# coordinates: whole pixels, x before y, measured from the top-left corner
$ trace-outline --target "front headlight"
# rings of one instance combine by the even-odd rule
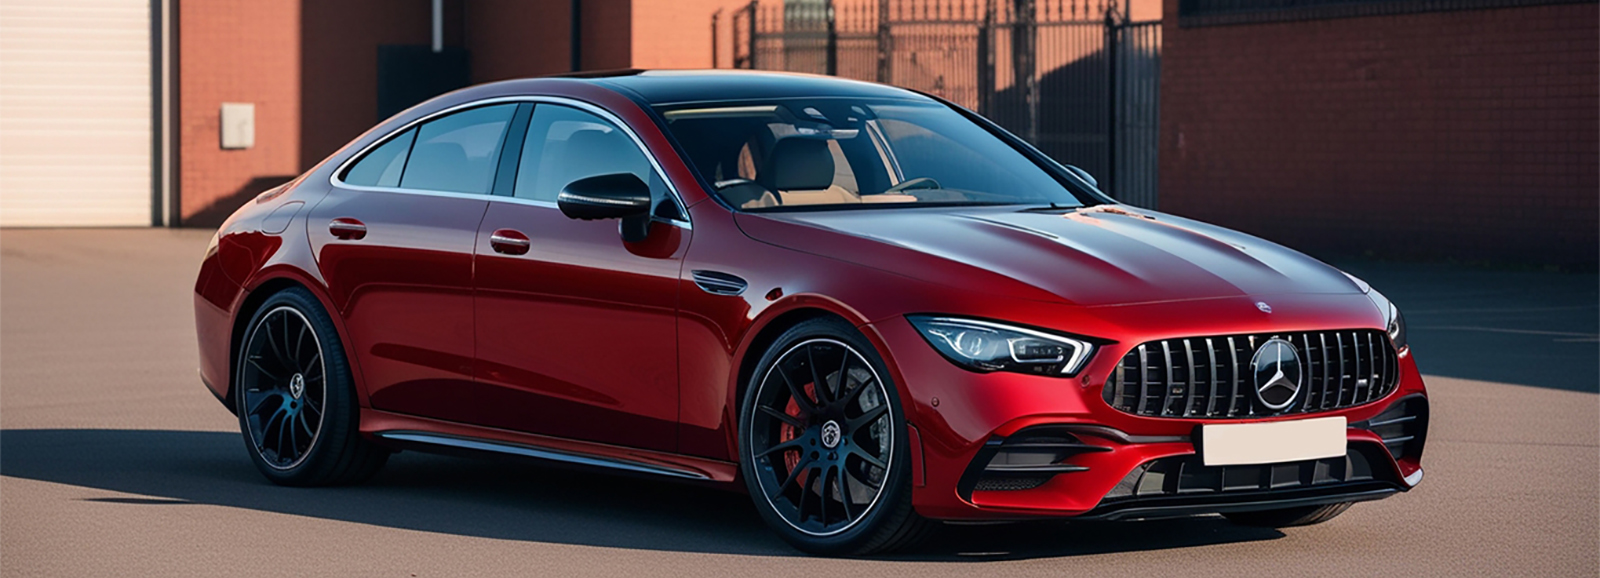
[[[1404,349],[1406,345],[1406,330],[1404,318],[1398,306],[1374,289],[1369,295],[1385,317],[1385,328],[1396,350]]]
[[[1386,330],[1397,352],[1406,346],[1406,334],[1404,318],[1397,306],[1363,280],[1347,272],[1342,271],[1362,292],[1371,298],[1385,317]]]
[[[1006,371],[1031,374],[1065,377],[1075,375],[1089,359],[1093,345],[1087,341],[1026,328],[973,319],[916,315],[907,318],[936,350],[959,366],[978,372]]]
[[[1403,315],[1396,305],[1391,302],[1389,304],[1388,318],[1386,329],[1397,350],[1404,349],[1407,343],[1406,338],[1406,329]]]

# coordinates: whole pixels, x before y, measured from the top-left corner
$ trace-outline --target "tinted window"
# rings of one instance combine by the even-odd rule
[[[491,189],[501,146],[517,105],[507,104],[472,109],[447,116],[421,125],[400,182],[402,188],[471,193],[488,193]]]
[[[352,185],[390,187],[398,186],[406,160],[416,134],[416,129],[409,129],[401,135],[388,141],[370,152],[348,170],[343,179],[345,183]]]
[[[643,152],[625,132],[602,118],[580,110],[558,105],[538,104],[531,118],[514,188],[514,197],[554,202],[562,188],[573,181],[591,176],[618,173],[633,173],[649,184],[659,200],[664,189]]]

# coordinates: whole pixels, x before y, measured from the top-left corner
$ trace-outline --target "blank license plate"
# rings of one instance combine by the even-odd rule
[[[1200,453],[1206,466],[1261,464],[1300,461],[1342,456],[1346,455],[1346,417],[1333,417],[1262,423],[1236,424],[1206,424],[1201,426]]]

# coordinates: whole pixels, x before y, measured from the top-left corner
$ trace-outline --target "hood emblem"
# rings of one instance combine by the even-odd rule
[[[1254,355],[1251,362],[1251,367],[1254,378],[1253,383],[1257,399],[1265,408],[1275,411],[1281,411],[1291,406],[1297,397],[1301,388],[1302,372],[1297,350],[1291,343],[1279,338],[1273,338],[1261,346]]]
[[[1272,309],[1270,305],[1261,301],[1254,303],[1258,309],[1264,313],[1272,314]]]

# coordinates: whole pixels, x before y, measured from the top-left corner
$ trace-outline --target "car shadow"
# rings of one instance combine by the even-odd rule
[[[188,431],[71,429],[17,429],[0,431],[0,475],[97,489],[133,495],[84,498],[90,502],[161,507],[208,504],[421,531],[500,539],[653,550],[776,556],[801,555],[766,530],[745,495],[703,487],[545,467],[532,463],[469,459],[408,452],[396,455],[379,475],[362,486],[311,489],[277,487],[265,481],[250,464],[238,434]],[[1123,523],[1038,523],[945,527],[920,549],[885,559],[947,561],[1055,557],[1127,551],[1154,550],[1273,539],[1283,536],[1275,530],[1238,527],[1216,517]]]

